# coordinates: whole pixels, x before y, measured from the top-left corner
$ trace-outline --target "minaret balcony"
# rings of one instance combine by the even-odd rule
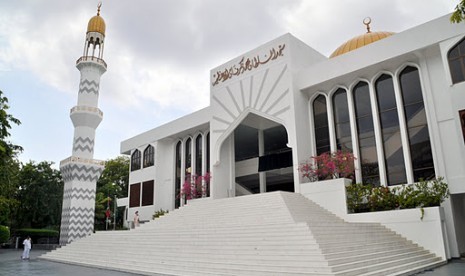
[[[97,63],[101,65],[105,68],[105,70],[107,69],[107,65],[105,61],[103,59],[93,56],[82,56],[76,61],[76,65],[77,65],[82,62],[93,62]]]
[[[84,158],[80,157],[72,156],[65,159],[60,162],[60,167],[73,163],[89,164],[90,165],[105,166],[106,161],[101,160]]]
[[[74,106],[70,111],[70,116],[73,123],[75,127],[82,126],[86,126],[91,127],[95,129],[99,125],[103,118],[103,113],[99,108],[87,106]]]

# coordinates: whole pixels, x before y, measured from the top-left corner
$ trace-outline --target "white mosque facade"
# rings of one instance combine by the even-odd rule
[[[341,149],[352,151],[355,156],[355,181],[385,186],[414,183],[422,179],[442,176],[448,184],[451,195],[442,205],[444,222],[440,241],[448,257],[456,257],[465,252],[465,25],[450,23],[448,15],[399,33],[370,32],[345,43],[329,59],[288,33],[211,70],[210,91],[210,105],[203,109],[125,140],[121,144],[121,153],[132,157],[129,180],[128,222],[137,209],[142,220],[149,220],[156,210],[173,210],[186,204],[180,195],[185,178],[191,175],[210,175],[209,188],[202,191],[207,200],[280,190],[303,193],[308,184],[297,169],[300,163],[324,152]],[[340,205],[337,195],[329,193],[320,204],[328,209]],[[418,229],[427,232],[429,228],[425,224]]]

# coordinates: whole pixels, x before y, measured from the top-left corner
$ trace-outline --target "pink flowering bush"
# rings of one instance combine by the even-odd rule
[[[183,198],[188,200],[198,198],[205,197],[209,196],[209,189],[211,176],[210,173],[206,173],[205,175],[201,176],[188,174],[182,187],[181,194]],[[205,182],[205,185],[202,185],[203,181]]]
[[[354,162],[355,158],[352,153],[343,151],[337,151],[332,153],[328,152],[322,154],[318,156],[314,156],[310,159],[300,164],[298,169],[301,174],[303,178],[308,178],[311,182],[315,181],[331,179],[336,178],[349,178],[353,179],[354,175]]]

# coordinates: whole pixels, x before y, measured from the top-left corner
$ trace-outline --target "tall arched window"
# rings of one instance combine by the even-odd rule
[[[180,141],[176,144],[175,163],[175,196],[174,200],[175,202],[175,208],[179,208],[181,204],[181,164],[182,154],[181,152],[182,148],[182,144]]]
[[[313,102],[313,109],[314,129],[315,137],[316,151],[317,155],[330,151],[330,143],[328,122],[328,118],[326,101],[326,97],[323,95],[318,95]]]
[[[188,138],[185,143],[185,168],[186,174],[191,174],[192,172],[192,155],[191,151],[192,145],[192,139],[190,138]]]
[[[155,165],[154,164],[154,148],[152,145],[148,145],[144,151],[143,158],[143,166],[144,168]]]
[[[353,146],[352,148],[351,132],[349,111],[348,106],[347,93],[343,88],[339,88],[333,96],[333,110],[335,127],[336,141],[336,145],[337,149],[343,151],[352,152]]]
[[[434,165],[428,128],[426,115],[418,69],[408,65],[400,74],[400,84],[401,88],[408,133],[410,152],[414,178],[415,183],[421,179],[429,179],[434,178],[435,174]]]
[[[353,96],[357,126],[358,141],[359,147],[359,157],[361,166],[362,178],[363,183],[368,184],[379,185],[380,182],[379,173],[378,161],[376,145],[374,128],[371,103],[370,98],[369,85],[365,82],[360,82],[353,88]]]
[[[203,143],[202,135],[199,134],[195,140],[195,161],[196,159],[195,166],[195,172],[194,172],[196,176],[202,175],[202,160],[203,162],[202,149],[203,148],[202,141]]]
[[[131,171],[139,170],[141,167],[141,153],[140,151],[136,149],[131,156]]]
[[[465,81],[465,39],[463,39],[448,51],[448,56],[449,66],[452,80],[453,84]]]
[[[403,184],[407,182],[406,175],[404,157],[401,138],[398,114],[397,109],[395,94],[392,77],[383,73],[376,81],[375,85],[382,136],[387,179],[387,184],[392,185]]]
[[[210,133],[207,134],[206,149],[206,171],[209,172],[210,172]]]

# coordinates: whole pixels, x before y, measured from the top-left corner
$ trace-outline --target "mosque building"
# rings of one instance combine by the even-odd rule
[[[197,176],[195,180],[203,182],[202,196],[211,199],[242,196],[279,190],[301,193],[306,182],[297,169],[302,162],[325,152],[341,150],[352,151],[355,157],[355,182],[392,187],[442,176],[449,186],[450,196],[442,205],[444,212],[445,245],[449,257],[457,257],[465,252],[465,24],[451,24],[447,15],[399,33],[372,31],[368,17],[364,22],[367,28],[365,33],[342,44],[328,58],[290,34],[283,35],[210,70],[210,106],[147,131],[121,142],[121,153],[131,156],[127,221],[131,221],[135,210],[139,211],[141,220],[149,220],[156,210],[175,210],[186,203],[181,193],[185,180]],[[337,204],[335,195],[325,203],[329,206]]]

